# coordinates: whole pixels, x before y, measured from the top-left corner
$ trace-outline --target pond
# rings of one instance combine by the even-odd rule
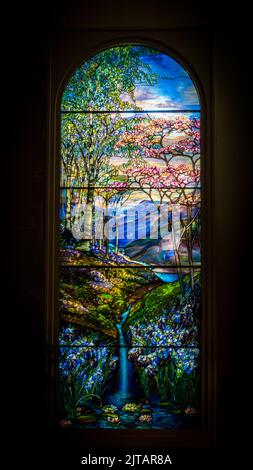
[[[165,406],[163,407],[154,402],[155,403],[148,403],[145,405],[141,405],[141,408],[137,411],[124,411],[124,406],[111,412],[104,413],[101,409],[97,409],[95,414],[93,416],[93,422],[85,422],[77,421],[76,426],[81,428],[84,427],[87,429],[98,429],[96,428],[106,429],[168,429],[189,428],[197,426],[198,419],[193,416],[185,416],[180,409],[171,409]],[[90,416],[87,420],[92,420]]]

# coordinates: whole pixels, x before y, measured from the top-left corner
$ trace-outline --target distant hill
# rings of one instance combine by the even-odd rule
[[[175,262],[174,255],[172,251],[166,250],[164,246],[165,242],[161,239],[149,240],[137,240],[131,243],[125,247],[125,252],[128,257],[134,260],[150,264],[157,264],[162,265],[167,263],[171,263]]]

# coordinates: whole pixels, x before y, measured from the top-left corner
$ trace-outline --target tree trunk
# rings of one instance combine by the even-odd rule
[[[95,205],[93,201],[92,210],[92,245],[95,246],[96,242],[96,236],[94,223],[96,215],[95,211],[96,211]]]
[[[119,236],[118,229],[118,225],[116,222],[116,227],[115,242],[115,254],[118,254],[119,250]]]
[[[184,293],[184,288],[183,275],[181,267],[180,255],[179,252],[174,233],[173,228],[172,226],[172,233],[173,249],[175,256],[175,260],[177,268],[177,272],[179,280],[180,288],[181,292]]]
[[[89,181],[88,186],[86,204],[84,217],[84,221],[83,240],[79,248],[80,249],[84,251],[90,251],[91,247],[92,239],[92,235],[93,213],[94,191],[95,190],[94,183],[93,181]]]
[[[104,233],[105,244],[106,252],[105,254],[106,258],[109,258],[109,244],[108,233],[106,234]],[[104,227],[108,221],[109,217],[108,212],[108,202],[109,201],[105,200],[106,203],[105,208]]]
[[[66,198],[66,217],[65,228],[69,230],[71,230],[71,199],[72,193],[70,188],[69,188],[71,184],[71,178],[69,177],[67,177],[67,181]]]
[[[192,224],[190,223],[191,221],[191,207],[189,206],[187,206],[187,222],[189,225],[189,232],[186,243],[187,247],[189,264],[190,266],[190,274],[191,284],[192,290],[194,287],[194,271],[192,253]]]

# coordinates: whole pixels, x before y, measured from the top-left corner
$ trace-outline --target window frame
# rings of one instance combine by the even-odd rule
[[[197,31],[176,31],[162,30],[140,32],[112,31],[97,31],[70,32],[60,33],[51,43],[49,74],[48,127],[47,196],[46,217],[46,251],[45,270],[46,274],[45,323],[45,339],[48,351],[47,370],[48,381],[47,396],[48,417],[51,425],[55,425],[57,418],[57,352],[59,315],[58,292],[59,270],[58,266],[59,254],[59,229],[60,150],[61,136],[60,130],[61,114],[61,100],[63,91],[73,71],[92,55],[107,47],[132,43],[154,47],[169,55],[183,65],[192,79],[198,91],[201,108],[201,192],[202,200],[201,223],[202,230],[201,243],[202,261],[201,265],[202,281],[202,303],[200,323],[200,363],[201,411],[202,421],[200,429],[136,430],[113,430],[114,440],[111,439],[111,430],[67,430],[61,430],[81,443],[85,437],[86,444],[94,442],[95,435],[99,437],[104,446],[136,446],[137,442],[140,447],[160,446],[183,447],[200,447],[209,448],[215,446],[216,401],[215,318],[213,280],[212,222],[213,218],[212,202],[213,192],[211,156],[212,152],[212,107],[211,84],[211,65],[209,59],[209,39],[205,33]],[[201,51],[204,47],[208,58],[206,58],[207,72],[202,70],[202,74],[195,71],[200,65],[203,58]],[[199,50],[194,49],[198,43],[200,36],[203,42]]]

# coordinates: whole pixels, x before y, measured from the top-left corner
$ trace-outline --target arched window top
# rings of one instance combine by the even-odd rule
[[[61,119],[60,258],[60,295],[59,362],[60,414],[65,424],[86,428],[121,429],[166,429],[178,427],[199,426],[200,402],[199,391],[199,346],[201,243],[200,116],[200,103],[194,83],[185,69],[174,59],[162,52],[145,46],[125,45],[103,50],[90,58],[74,72],[63,93]]]
[[[148,178],[155,168],[156,175],[151,184],[177,185],[178,173],[171,177],[171,172],[161,174],[161,166],[184,164],[187,166],[178,168],[183,175],[183,184],[198,186],[200,174],[187,175],[189,167],[194,171],[199,168],[200,134],[200,103],[196,88],[189,74],[181,64],[165,53],[150,47],[135,45],[123,45],[102,50],[85,61],[72,75],[63,93],[62,102],[62,186],[85,185],[103,186],[125,181],[122,172],[122,165],[126,165],[126,172],[134,163],[139,169],[139,175],[136,182],[137,186],[141,184],[140,167],[142,168],[142,175]],[[92,173],[91,168],[93,162],[82,154],[91,151],[91,139],[96,149],[93,153],[100,152],[101,156],[96,156],[96,164]],[[75,166],[75,172],[69,169],[69,153],[72,154],[71,164]],[[150,168],[144,171],[143,163]],[[88,164],[85,170],[83,164]],[[137,175],[133,174],[135,180]]]
[[[156,49],[139,45],[123,45],[106,49],[92,56],[79,67],[72,75],[64,91],[62,101],[62,110],[69,111],[96,111],[133,110],[171,111],[180,110],[199,111],[200,107],[198,94],[195,86],[189,74],[182,65],[170,56]]]

